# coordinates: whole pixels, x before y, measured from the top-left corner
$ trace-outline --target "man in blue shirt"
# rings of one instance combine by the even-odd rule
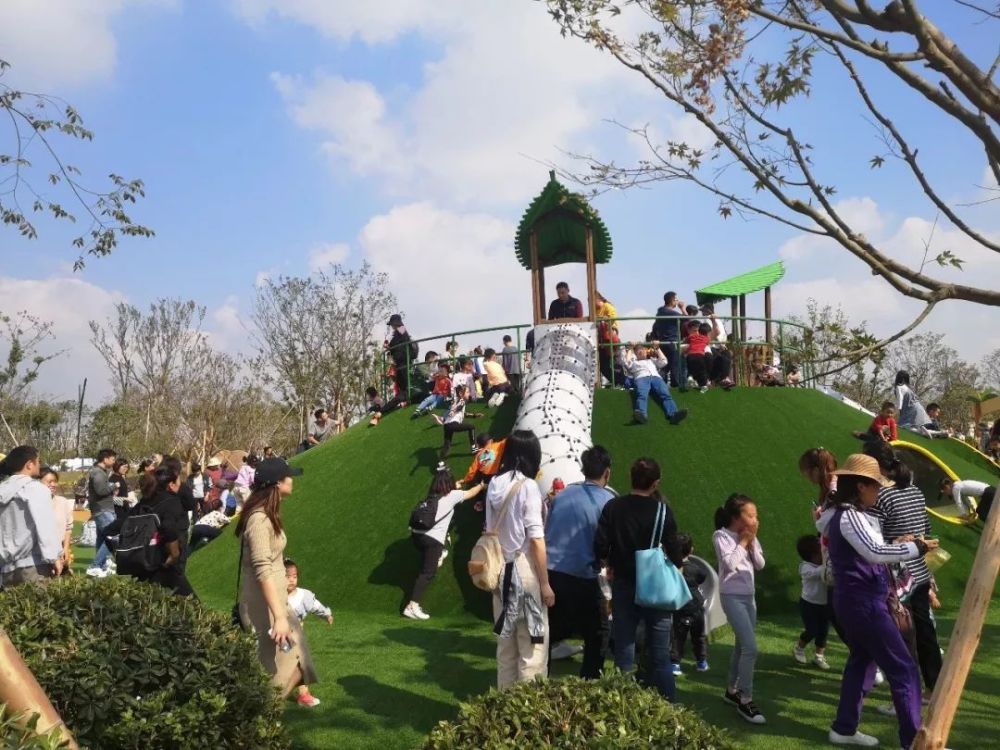
[[[668,361],[671,387],[686,389],[686,383],[681,383],[681,360],[680,353],[681,331],[681,320],[665,320],[659,319],[654,322],[652,330],[653,339],[660,342],[662,350]],[[668,291],[663,297],[664,305],[656,310],[656,318],[678,318],[684,315],[685,306],[677,297],[676,292]]]
[[[577,633],[584,638],[583,662],[579,676],[586,679],[598,679],[603,669],[608,638],[608,609],[598,581],[599,567],[594,557],[593,544],[598,522],[605,505],[615,494],[607,486],[610,477],[611,457],[605,448],[595,445],[582,453],[581,462],[585,482],[569,486],[554,498],[546,525],[545,537],[548,563],[549,582],[555,594],[555,605],[549,609],[550,645]]]

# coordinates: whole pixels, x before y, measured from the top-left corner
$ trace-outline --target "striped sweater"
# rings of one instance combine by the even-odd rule
[[[931,529],[924,495],[918,487],[910,486],[905,488],[889,487],[880,491],[876,504],[868,513],[878,520],[884,539],[892,540],[908,534],[922,536],[930,533]],[[915,586],[930,582],[931,575],[924,558],[921,556],[906,562]]]

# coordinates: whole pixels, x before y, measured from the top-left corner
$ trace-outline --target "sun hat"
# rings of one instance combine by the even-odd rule
[[[403,326],[403,321],[401,315],[397,313],[392,315],[389,319],[387,325],[392,326]]]
[[[218,456],[210,457],[206,463],[206,468],[213,468],[221,466],[221,460]]]
[[[842,476],[845,475],[857,476],[867,478],[877,482],[883,486],[891,486],[893,483],[885,478],[881,473],[878,462],[875,458],[862,454],[851,454],[846,460],[842,466],[833,472],[834,475]]]

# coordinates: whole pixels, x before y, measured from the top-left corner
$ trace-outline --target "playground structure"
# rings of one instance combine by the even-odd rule
[[[975,516],[963,516],[955,505],[951,495],[943,495],[940,491],[941,481],[946,478],[956,480],[961,479],[945,462],[925,447],[903,440],[896,440],[891,443],[899,459],[912,470],[915,485],[919,487],[926,499],[928,512],[940,520],[956,524],[970,524],[975,520]],[[965,497],[968,506],[974,510],[976,506],[975,498]]]

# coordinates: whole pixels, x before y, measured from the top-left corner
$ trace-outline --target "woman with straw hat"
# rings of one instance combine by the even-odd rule
[[[903,748],[910,748],[921,722],[921,696],[919,670],[889,609],[890,575],[885,565],[917,559],[939,545],[936,540],[903,536],[888,544],[884,541],[876,520],[865,512],[876,504],[880,489],[888,484],[881,474],[876,458],[854,453],[834,473],[838,478],[835,505],[821,515],[817,523],[819,531],[829,537],[829,556],[837,584],[834,593],[834,608],[850,651],[843,675],[837,714],[829,733],[829,740],[835,744],[873,747],[879,744],[877,739],[858,731],[862,703],[873,684],[877,665],[888,679],[899,724],[899,737]]]

